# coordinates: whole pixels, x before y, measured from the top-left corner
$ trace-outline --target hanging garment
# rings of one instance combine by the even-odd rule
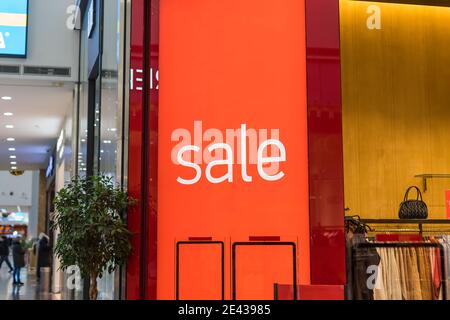
[[[449,238],[450,238],[447,234],[442,237],[441,245],[442,244],[444,248],[444,256],[443,258],[445,262],[444,265],[443,277],[443,281],[445,281],[446,286],[446,297],[448,301],[450,298],[450,286],[449,288],[450,280],[449,282],[450,273],[449,275],[450,269],[450,245]]]
[[[346,276],[347,282],[345,288],[345,298],[348,300],[353,300],[353,286],[352,259],[352,240],[354,235],[352,230],[348,230],[346,234],[346,262],[347,260],[346,267]]]
[[[399,265],[396,257],[395,250],[397,248],[388,248],[387,253],[388,251],[388,259],[389,263],[388,276],[389,280],[388,293],[389,300],[402,300],[401,275],[400,274]]]
[[[437,248],[429,250],[433,253],[433,266],[432,270],[433,270],[432,274],[433,274],[432,280],[433,286],[433,296],[434,300],[440,300],[441,294],[441,281],[442,277],[441,258],[441,253],[439,248]]]
[[[434,249],[430,248],[428,249],[427,247],[426,251],[428,252],[430,259],[431,276],[431,280],[432,294],[433,300],[436,300],[436,296],[435,292],[434,281],[436,271],[435,268],[435,254]]]
[[[353,254],[353,264],[354,268],[353,273],[353,295],[354,299],[359,300],[374,300],[373,286],[368,285],[370,280],[369,277],[373,275],[367,272],[374,266],[377,267],[380,262],[380,257],[376,249],[371,247],[355,247]]]
[[[418,257],[415,248],[410,247],[408,248],[403,248],[406,255],[407,264],[406,262],[409,278],[409,288],[410,290],[408,295],[410,300],[422,300],[422,295],[420,278],[418,262]]]
[[[385,255],[386,248],[378,248],[376,249],[380,257],[380,262],[378,266],[378,271],[375,288],[374,291],[374,300],[387,300],[386,281],[386,253]]]
[[[420,284],[422,295],[422,300],[433,300],[433,294],[431,274],[431,268],[430,255],[429,251],[422,247],[415,248],[417,255],[419,271],[420,279]]]
[[[395,248],[395,253],[397,261],[398,261],[400,277],[400,282],[402,297],[403,300],[408,300],[410,299],[409,294],[409,287],[408,289],[409,281],[408,282],[409,274],[407,270],[407,265],[406,258],[405,254],[403,250],[405,248],[398,247],[400,248]]]
[[[450,286],[449,288],[450,280],[450,273],[449,275],[450,269],[450,237],[447,235],[443,235],[441,241],[442,246],[443,244],[444,252],[444,256],[443,258],[445,263],[444,264],[443,276],[442,277],[445,282],[446,286],[446,297],[448,301],[450,298]]]

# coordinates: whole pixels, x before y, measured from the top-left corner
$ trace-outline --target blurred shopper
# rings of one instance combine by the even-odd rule
[[[0,239],[0,269],[3,264],[3,262],[6,262],[7,266],[10,268],[9,273],[13,272],[13,268],[9,260],[9,240],[6,236],[2,236]]]
[[[25,251],[20,240],[20,238],[15,238],[12,245],[13,261],[14,265],[13,282],[14,285],[23,285],[20,278],[20,274],[21,268],[25,267]]]
[[[40,269],[43,267],[49,267],[50,265],[50,253],[49,236],[44,233],[39,234],[39,239],[37,247],[37,264],[36,273],[37,279],[39,282],[40,278]]]

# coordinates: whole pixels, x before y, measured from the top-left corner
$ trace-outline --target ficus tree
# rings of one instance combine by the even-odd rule
[[[134,204],[135,200],[129,198],[126,192],[114,184],[111,178],[104,176],[74,177],[69,184],[58,192],[54,200],[55,212],[52,221],[52,229],[59,231],[58,237],[54,250],[57,257],[60,261],[62,270],[75,265],[79,267],[81,276],[85,278],[90,277],[89,298],[96,301],[98,295],[97,278],[101,278],[105,272],[112,272],[125,263],[131,251],[131,245],[130,240],[131,234],[121,216],[122,212],[130,205]]]

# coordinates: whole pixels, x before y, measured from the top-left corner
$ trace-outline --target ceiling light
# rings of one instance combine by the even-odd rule
[[[17,167],[16,166],[12,166],[11,169],[12,170],[17,170]]]
[[[10,138],[5,139],[9,142],[11,142],[15,141],[15,138],[10,137]]]
[[[5,112],[4,115],[5,116],[13,116],[13,113],[9,112]]]
[[[117,131],[117,128],[109,128],[108,131],[115,132]]]
[[[1,99],[7,101],[8,101],[12,100],[12,97],[8,96],[2,96]]]
[[[16,159],[16,156],[14,155],[12,155],[8,158],[12,159]]]
[[[8,151],[16,151],[16,149],[14,148],[8,148]]]
[[[15,161],[10,162],[11,165],[17,165],[17,162]]]
[[[110,140],[104,140],[103,143],[106,144],[110,144],[113,142]]]
[[[14,129],[14,125],[5,125],[5,128],[10,129]]]

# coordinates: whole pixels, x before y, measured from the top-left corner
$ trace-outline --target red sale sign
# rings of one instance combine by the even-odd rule
[[[447,215],[447,219],[450,219],[450,190],[446,190],[445,195],[446,211]]]
[[[157,294],[158,299],[223,299],[221,297],[243,299],[274,299],[274,283],[291,284],[310,284],[310,255],[308,172],[308,156],[306,88],[306,51],[304,1],[242,0],[217,1],[203,0],[167,0],[160,3],[160,55],[158,147]],[[244,241],[248,241],[253,236],[266,236],[282,239],[273,246],[239,245]],[[218,240],[220,244],[189,245],[182,242],[194,238]]]

